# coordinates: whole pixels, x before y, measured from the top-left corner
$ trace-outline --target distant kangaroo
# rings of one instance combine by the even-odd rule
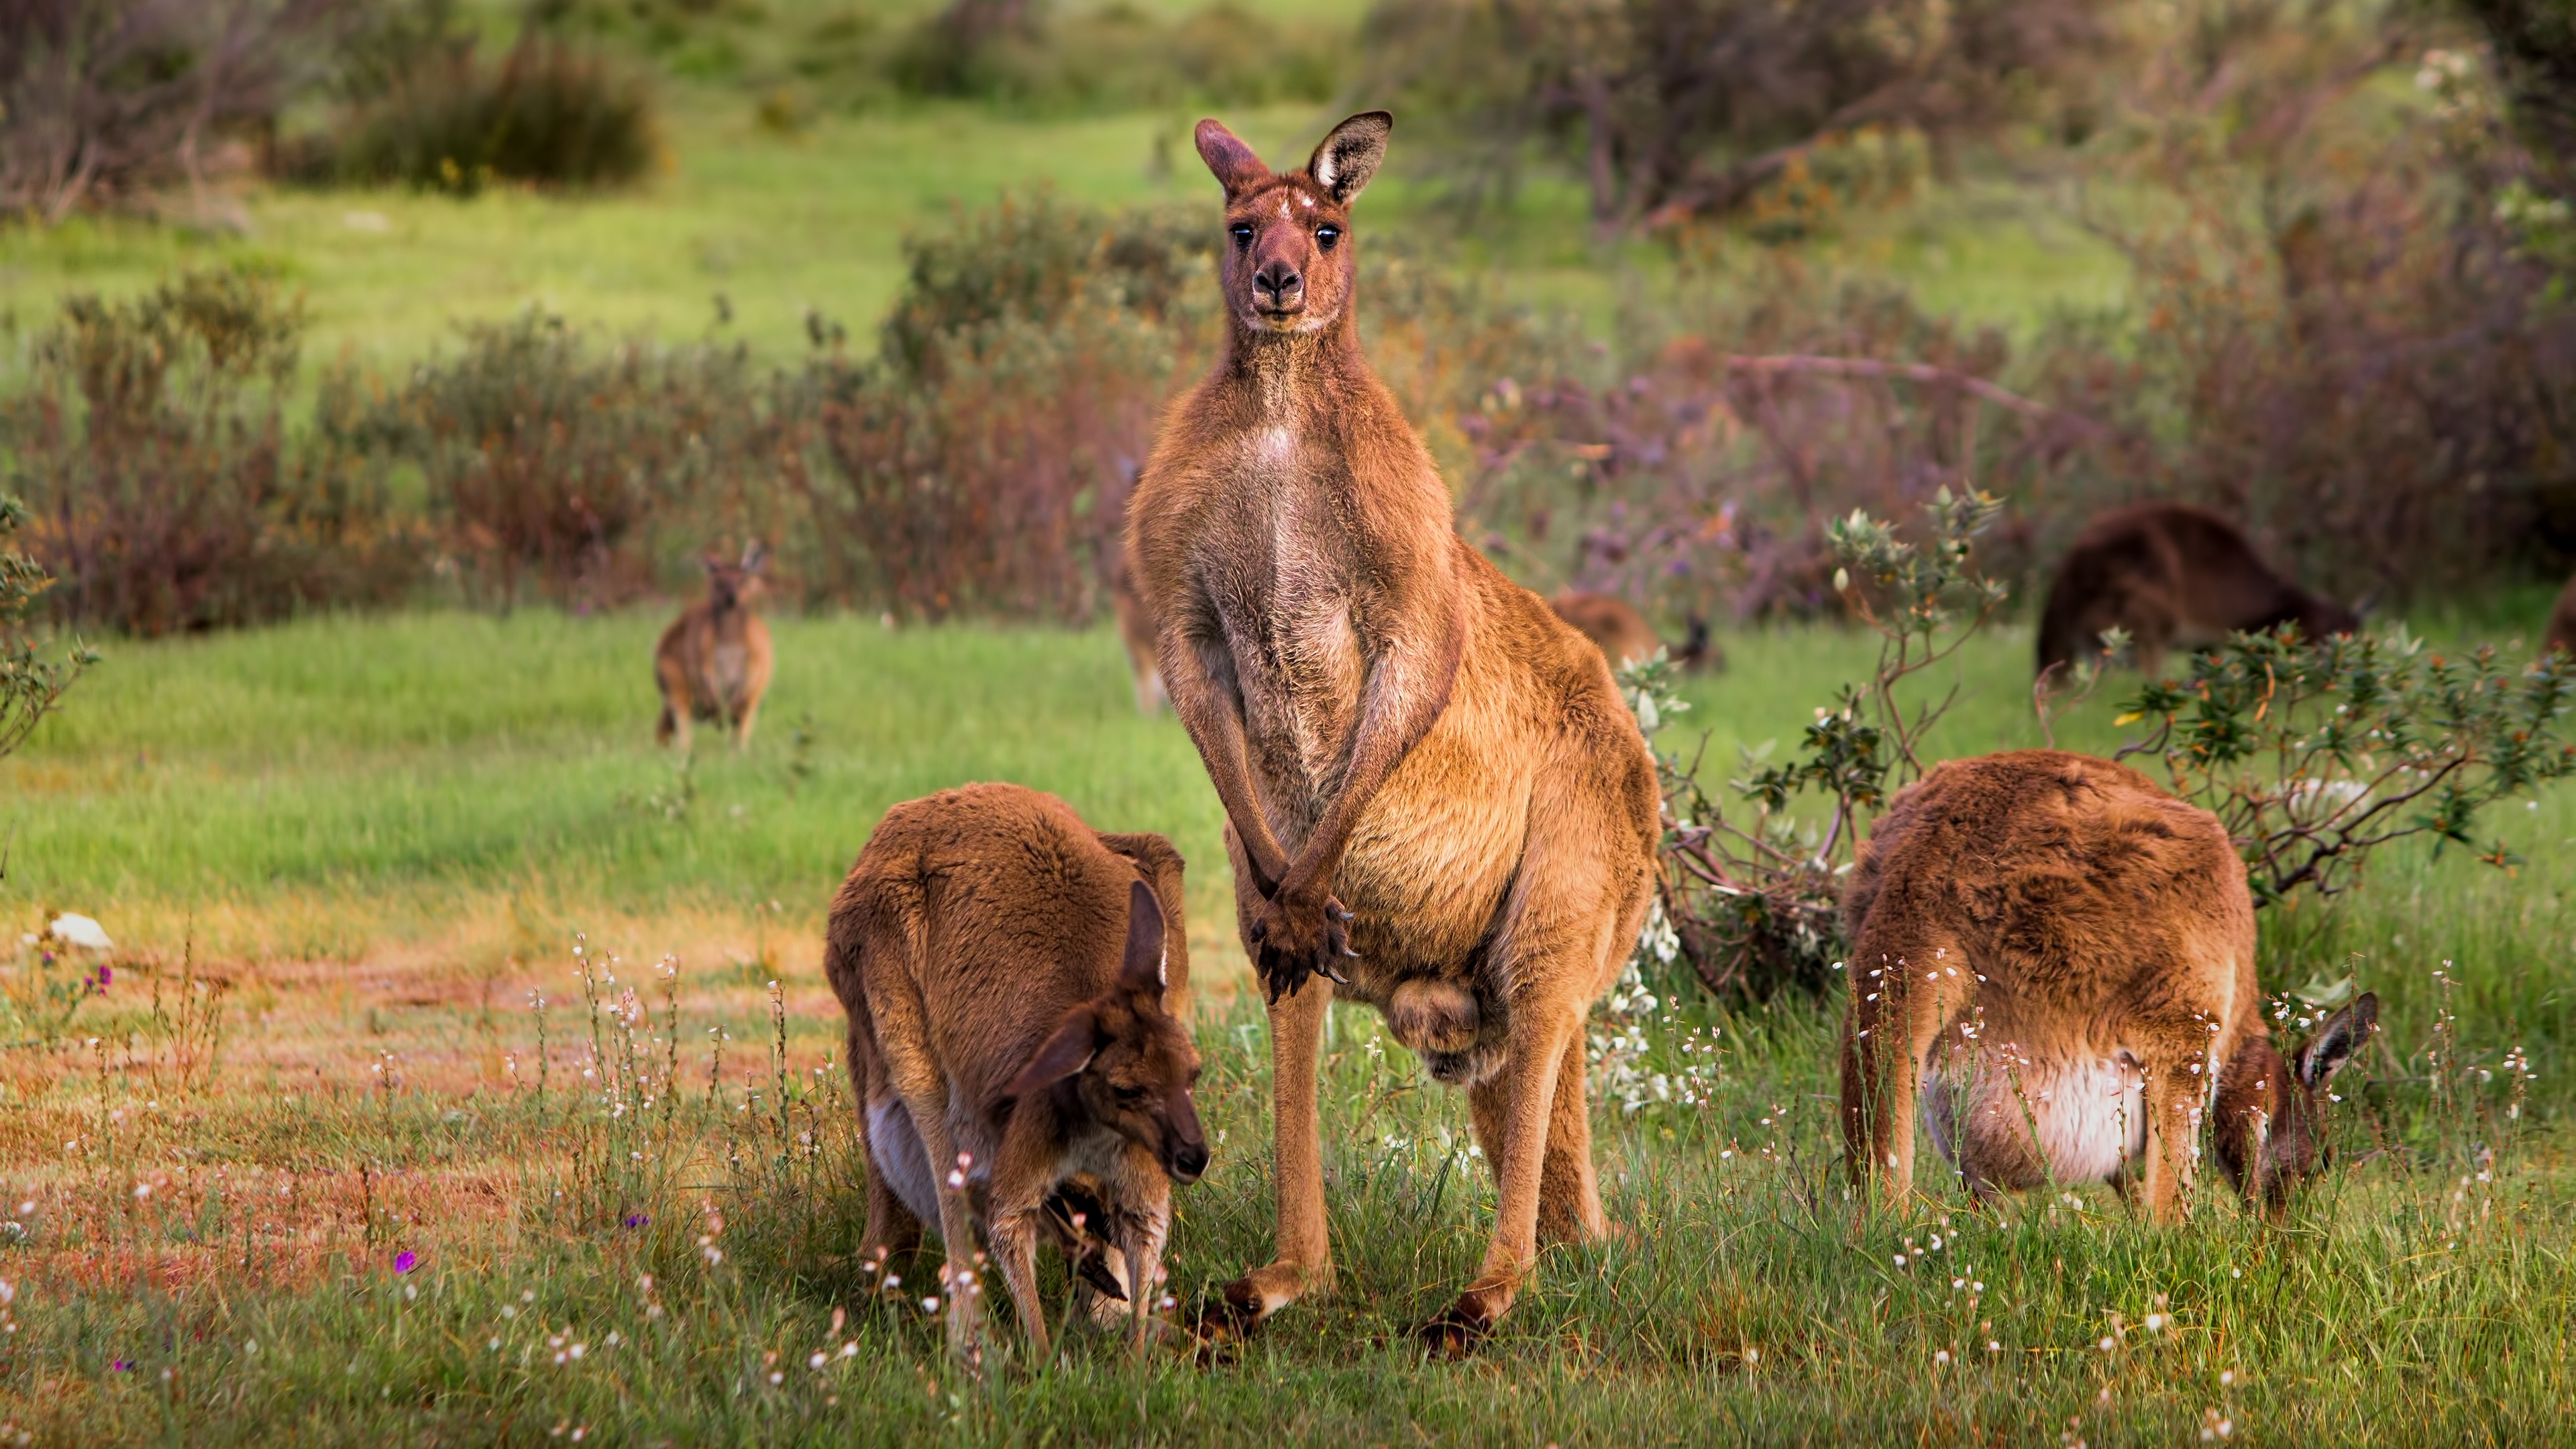
[[[2271,1043],[2254,969],[2256,931],[2244,867],[2216,816],[2167,795],[2138,773],[2105,760],[2055,751],[2023,751],[1949,762],[1898,795],[1864,847],[1842,909],[1852,945],[1843,1051],[1842,1120],[1852,1172],[1901,1198],[1912,1184],[1917,1097],[1935,1143],[1978,1193],[2103,1178],[2133,1189],[2153,1218],[2175,1219],[2198,1158],[2197,1135],[2210,1115],[2220,1164],[2253,1206],[2277,1211],[2293,1183],[2317,1170],[2326,1086],[2376,1026],[2377,998],[2368,993],[2324,1021],[2291,1063]]]
[[[1552,611],[1599,647],[1614,670],[1649,658],[1666,646],[1653,628],[1633,606],[1614,596],[1566,590],[1548,600]],[[1722,655],[1711,641],[1706,620],[1693,618],[1685,644],[1667,655],[1673,663],[1687,670],[1722,667]]]
[[[1167,698],[1157,662],[1156,632],[1152,615],[1139,592],[1131,561],[1122,547],[1113,566],[1110,579],[1113,608],[1129,658],[1138,713],[1150,717],[1158,716]]]
[[[1215,370],[1168,411],[1127,515],[1135,573],[1156,622],[1160,674],[1226,809],[1240,930],[1268,995],[1274,1064],[1277,1259],[1224,1290],[1231,1324],[1242,1327],[1331,1282],[1316,1094],[1319,1037],[1334,989],[1377,1007],[1438,1079],[1467,1088],[1477,1137],[1499,1180],[1497,1222],[1479,1274],[1422,1333],[1441,1352],[1467,1351],[1508,1308],[1542,1241],[1603,1234],[1585,1103],[1584,1015],[1630,955],[1648,905],[1660,826],[1653,762],[1599,651],[1454,533],[1448,493],[1423,445],[1360,352],[1350,206],[1382,161],[1392,118],[1368,111],[1338,124],[1301,170],[1276,174],[1219,122],[1200,122],[1196,146],[1225,189],[1227,338]]]
[[[2571,577],[2556,601],[2545,635],[2544,650],[2554,648],[2576,658],[2576,577]]]
[[[769,630],[750,607],[765,591],[766,547],[755,542],[730,566],[711,553],[701,559],[708,577],[708,596],[685,610],[660,638],[655,651],[655,669],[664,703],[656,728],[656,742],[690,749],[692,719],[724,721],[732,728],[736,750],[747,748],[773,665]]]
[[[2311,642],[2360,628],[2353,612],[2308,592],[2269,568],[2234,525],[2207,510],[2173,502],[2152,502],[2114,510],[2096,517],[2079,535],[2054,577],[2039,630],[2037,667],[2043,677],[2100,653],[2100,633],[2117,626],[2130,632],[2138,670],[2153,677],[2161,672],[2166,649],[2220,643],[2231,633],[2265,631],[2293,621]]]
[[[1096,833],[1058,798],[1013,785],[980,783],[895,806],[881,821],[832,904],[824,969],[848,1016],[850,1063],[871,1171],[863,1254],[881,1262],[911,1250],[931,1222],[945,1245],[942,1285],[951,1347],[972,1358],[981,1344],[976,1284],[966,1275],[981,1228],[1038,1356],[1048,1344],[1033,1258],[1041,1232],[1065,1247],[1086,1281],[1130,1302],[1135,1334],[1143,1334],[1171,1221],[1170,1181],[1195,1182],[1209,1159],[1191,1091],[1201,1066],[1186,1025],[1187,955],[1181,858],[1161,835]],[[1106,1242],[1113,1262],[1083,1261],[1092,1242]]]

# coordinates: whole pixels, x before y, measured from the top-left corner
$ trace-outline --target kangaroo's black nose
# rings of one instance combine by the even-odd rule
[[[1174,1153],[1171,1165],[1172,1175],[1183,1182],[1193,1182],[1203,1174],[1208,1162],[1208,1154],[1204,1144],[1182,1144]]]
[[[1299,273],[1285,262],[1274,261],[1260,268],[1254,278],[1256,293],[1263,294],[1275,305],[1285,307],[1294,304],[1302,295],[1302,279]]]

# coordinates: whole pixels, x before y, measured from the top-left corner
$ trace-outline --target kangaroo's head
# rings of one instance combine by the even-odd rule
[[[1350,314],[1355,278],[1354,253],[1350,238],[1350,207],[1382,162],[1393,121],[1386,111],[1368,111],[1348,117],[1326,136],[1302,170],[1274,174],[1247,144],[1214,119],[1201,120],[1196,131],[1197,150],[1225,189],[1226,240],[1222,273],[1225,295],[1237,328],[1252,333],[1318,333]]]
[[[1153,891],[1140,880],[1131,886],[1128,930],[1119,976],[1106,993],[1071,1010],[1004,1092],[1017,1099],[1053,1089],[1061,1105],[1151,1151],[1174,1181],[1192,1183],[1206,1170],[1209,1152],[1191,1094],[1201,1063],[1185,1025],[1165,1009],[1165,919]]]
[[[2375,993],[2366,993],[2325,1018],[2292,1057],[2285,1059],[2267,1038],[2248,1042],[2225,1066],[2218,1099],[2217,1154],[2230,1179],[2249,1200],[2269,1213],[2285,1207],[2291,1189],[2329,1166],[2325,1151],[2325,1106],[2330,1100],[2329,1083],[2375,1031],[2378,1007]]]
[[[707,574],[710,599],[719,612],[731,611],[756,600],[766,592],[765,568],[769,557],[765,545],[756,541],[747,546],[738,563],[728,563],[714,553],[703,555],[701,562]]]

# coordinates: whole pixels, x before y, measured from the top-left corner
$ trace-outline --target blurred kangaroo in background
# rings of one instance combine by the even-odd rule
[[[728,564],[712,553],[701,558],[708,577],[708,596],[691,606],[662,634],[655,651],[655,670],[664,703],[656,728],[657,743],[676,743],[683,752],[691,748],[692,720],[718,720],[731,727],[735,749],[747,748],[773,665],[769,630],[750,606],[765,593],[766,546],[756,542],[747,547],[738,563]]]
[[[2254,1207],[2277,1212],[2292,1185],[2320,1167],[2327,1085],[2376,1027],[2377,997],[2367,993],[2323,1022],[2292,1062],[2272,1044],[2254,967],[2256,930],[2244,865],[2216,816],[2169,796],[2135,771],[2102,759],[2037,749],[1948,762],[1897,795],[1862,850],[1842,908],[1852,948],[1843,1047],[1842,1117],[1851,1173],[1900,1199],[1912,1188],[1917,1101],[1936,1145],[1980,1193],[2105,1178],[2131,1192],[2158,1221],[2178,1217],[2209,1124],[2222,1168]]]
[[[1036,1357],[1048,1343],[1034,1260],[1041,1232],[1065,1247],[1080,1278],[1101,1292],[1094,1316],[1115,1320],[1110,1300],[1127,1299],[1136,1336],[1144,1334],[1171,1222],[1171,1181],[1195,1182],[1209,1158],[1191,1092],[1201,1067],[1187,1025],[1188,967],[1181,858],[1162,835],[1097,833],[1056,797],[1010,784],[977,784],[894,806],[877,826],[831,906],[824,969],[848,1016],[849,1062],[871,1171],[862,1255],[883,1264],[919,1245],[923,1224],[935,1224],[946,1254],[941,1283],[951,1347],[971,1359],[980,1355],[978,1228],[1012,1295]],[[1106,1243],[1106,1263],[1085,1260],[1092,1241]]]
[[[2265,631],[2293,621],[2309,642],[2357,630],[2361,622],[2351,610],[2305,591],[2267,566],[2234,525],[2208,510],[2173,502],[2152,502],[2113,510],[2094,519],[2078,536],[2053,580],[2039,629],[2037,667],[2043,679],[2101,653],[2100,633],[2115,626],[2129,631],[2137,669],[2150,677],[2161,673],[2166,650],[2222,643],[2231,633]]]
[[[2572,576],[2557,599],[2544,638],[2544,652],[2552,648],[2563,651],[2572,657],[2576,657],[2576,576]]]
[[[1127,513],[1134,573],[1156,624],[1160,675],[1224,805],[1241,935],[1268,995],[1273,1059],[1277,1259],[1229,1285],[1214,1327],[1242,1328],[1332,1280],[1316,1098],[1320,1036],[1335,990],[1376,1007],[1439,1080],[1467,1088],[1477,1138],[1498,1179],[1497,1221],[1478,1276],[1422,1333],[1437,1351],[1464,1352],[1508,1309],[1542,1242],[1603,1235],[1585,1100],[1584,1015],[1632,954],[1651,893],[1660,804],[1652,759],[1599,651],[1455,534],[1449,494],[1424,446],[1360,351],[1350,207],[1383,160],[1392,118],[1368,111],[1336,125],[1302,169],[1276,174],[1219,122],[1200,122],[1196,146],[1225,189],[1223,291],[1229,329],[1216,368],[1168,411]]]
[[[1131,560],[1122,546],[1111,568],[1110,579],[1113,607],[1131,667],[1136,704],[1140,714],[1150,717],[1157,716],[1167,698],[1156,656],[1156,632],[1152,615],[1138,589]]]
[[[1580,631],[1602,651],[1614,671],[1649,658],[1666,647],[1654,629],[1634,607],[1614,596],[1577,591],[1562,591],[1549,600],[1549,607],[1557,616]],[[1705,619],[1689,620],[1689,634],[1683,646],[1667,655],[1676,665],[1691,671],[1723,667],[1722,653],[1713,645]]]

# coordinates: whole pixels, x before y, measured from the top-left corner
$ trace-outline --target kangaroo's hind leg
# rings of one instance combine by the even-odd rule
[[[1949,939],[1903,939],[1864,928],[1847,965],[1850,1003],[1844,1027],[1841,1098],[1848,1167],[1857,1183],[1876,1186],[1885,1202],[1899,1202],[1911,1192],[1914,1178],[1916,1116],[1926,1058],[1947,1019],[1972,996],[1975,975],[1962,951]]]

